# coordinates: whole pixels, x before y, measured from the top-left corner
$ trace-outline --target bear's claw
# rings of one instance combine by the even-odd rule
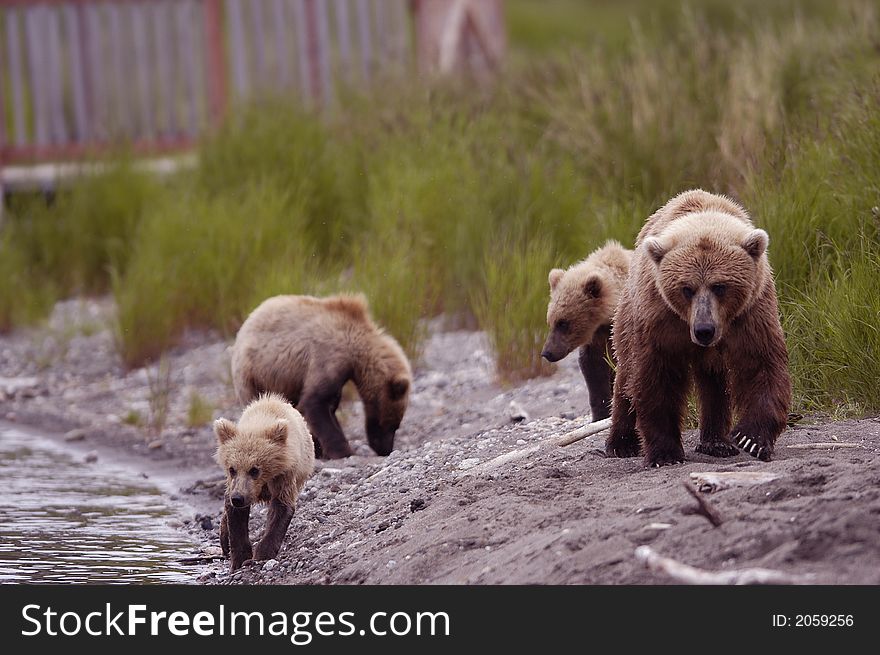
[[[739,434],[735,438],[735,442],[742,451],[762,461],[770,461],[772,453],[772,451],[768,446],[760,445],[757,438],[752,438]]]
[[[678,464],[683,464],[685,460],[683,449],[676,451],[670,451],[654,453],[646,457],[646,466],[651,467],[658,468],[662,466]]]
[[[728,457],[737,455],[739,451],[733,443],[720,439],[715,441],[702,442],[695,447],[695,452],[715,457]]]
[[[620,458],[635,457],[639,456],[641,449],[640,443],[637,439],[618,439],[612,440],[610,439],[606,442],[605,453],[607,457],[616,457]]]

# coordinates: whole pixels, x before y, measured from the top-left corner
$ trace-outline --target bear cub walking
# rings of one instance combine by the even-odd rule
[[[608,361],[613,316],[630,268],[632,251],[624,248],[616,241],[610,240],[582,261],[565,270],[557,269],[550,270],[549,281],[551,298],[548,306],[547,319],[550,330],[541,355],[550,362],[558,361],[579,347],[579,365],[588,389],[592,422],[609,417],[610,413],[614,372]]]
[[[696,452],[721,457],[736,455],[739,448],[762,461],[771,459],[776,439],[786,427],[791,392],[786,345],[778,314],[776,291],[766,252],[769,240],[767,233],[754,227],[746,211],[730,199],[695,189],[678,195],[651,216],[639,234],[628,280],[614,319],[614,344],[618,365],[614,389],[611,432],[605,445],[608,456],[636,456],[643,449],[646,465],[657,466],[682,462],[681,424],[692,379],[699,402],[700,441]]]
[[[353,380],[364,406],[367,440],[378,455],[387,455],[392,451],[395,435],[407,407],[412,375],[408,360],[397,342],[372,322],[364,297],[343,295],[321,298],[306,296],[283,295],[267,299],[251,313],[238,332],[232,352],[232,373],[235,390],[241,402],[248,402],[263,392],[274,392],[282,395],[301,411],[315,439],[318,457],[341,458],[353,454],[335,414],[346,382]]]
[[[272,559],[277,555],[293,515],[298,495],[314,469],[314,448],[312,438],[301,415],[280,396],[266,393],[248,405],[237,425],[222,417],[214,422],[214,429],[218,444],[216,459],[227,475],[224,509],[220,529],[221,549],[230,557],[233,572],[249,559],[263,560]],[[251,505],[263,502],[270,503],[264,536],[253,550],[249,537],[248,527]]]

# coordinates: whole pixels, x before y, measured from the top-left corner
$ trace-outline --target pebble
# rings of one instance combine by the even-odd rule
[[[280,563],[275,559],[269,559],[263,564],[262,569],[264,571],[270,571],[276,568]]]
[[[98,461],[98,455],[96,451],[92,451],[88,453],[87,453],[84,459],[85,463],[94,463]]]
[[[424,499],[418,498],[411,501],[410,506],[410,511],[413,513],[425,509],[426,503]]]
[[[162,440],[158,439],[148,443],[148,449],[153,450],[159,449],[163,447],[164,446],[164,442]]]
[[[76,442],[84,440],[86,437],[87,432],[83,429],[74,429],[67,432],[64,436],[64,440],[67,442]]]
[[[516,423],[520,423],[529,421],[530,415],[518,402],[511,400],[508,407],[511,421]]]
[[[458,465],[458,470],[467,470],[479,464],[480,460],[479,458],[466,458],[461,461]]]
[[[204,516],[199,519],[201,528],[206,531],[211,531],[213,528],[213,522],[210,516]]]

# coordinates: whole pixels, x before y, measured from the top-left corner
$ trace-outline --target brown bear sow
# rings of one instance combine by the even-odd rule
[[[224,555],[231,555],[231,569],[236,570],[248,559],[264,560],[273,558],[277,555],[293,515],[297,497],[314,468],[314,448],[311,435],[301,415],[279,395],[267,394],[248,404],[237,425],[222,417],[213,424],[218,443],[216,458],[227,474],[225,501],[220,530],[221,547]],[[263,537],[253,550],[248,533],[250,506],[260,502],[269,502],[268,518]]]
[[[361,296],[338,296],[323,298],[286,295],[269,298],[253,311],[239,330],[232,352],[232,372],[235,389],[241,402],[247,402],[263,392],[274,392],[283,395],[301,411],[315,439],[318,455],[327,458],[342,458],[353,454],[335,414],[344,384],[352,379],[364,405],[368,443],[377,454],[386,455],[392,451],[395,435],[407,407],[411,378],[410,364],[398,343],[374,324],[369,316],[365,299]]]
[[[753,226],[745,210],[729,199],[696,189],[676,196],[650,217],[638,236],[630,274],[614,319],[614,343],[618,364],[613,400],[612,427],[605,449],[610,456],[636,456],[643,446],[646,465],[659,466],[684,461],[680,429],[691,378],[695,383],[700,412],[700,441],[696,452],[722,457],[737,454],[737,447],[762,460],[770,460],[776,439],[786,426],[791,391],[784,337],[778,316],[776,291],[767,257],[768,234]],[[731,430],[733,409],[739,418]]]
[[[626,280],[633,252],[623,248],[618,242],[611,240],[584,259],[566,270],[554,269],[549,273],[550,297],[547,320],[550,331],[541,355],[550,362],[558,361],[579,347],[579,365],[588,389],[592,422],[609,417],[610,413],[614,372],[607,359],[613,315]]]

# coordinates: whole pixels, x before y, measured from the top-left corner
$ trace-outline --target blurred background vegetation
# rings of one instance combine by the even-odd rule
[[[647,216],[673,194],[696,186],[740,199],[771,236],[770,259],[775,269],[799,410],[856,414],[880,410],[880,13],[875,1],[677,0],[507,0],[510,53],[505,71],[488,87],[461,81],[383,88],[376,94],[345,96],[324,117],[295,111],[286,99],[238,109],[225,128],[204,142],[196,169],[161,182],[137,173],[124,159],[107,174],[85,180],[47,205],[44,198],[14,198],[0,238],[0,330],[40,321],[56,299],[78,294],[113,293],[118,305],[118,344],[129,367],[155,359],[189,327],[213,328],[230,337],[258,301],[272,294],[362,291],[369,297],[373,314],[416,358],[425,335],[424,318],[444,315],[448,325],[484,328],[495,350],[500,380],[511,381],[548,372],[538,357],[546,328],[547,272],[555,265],[568,266],[611,237],[630,245]]]

